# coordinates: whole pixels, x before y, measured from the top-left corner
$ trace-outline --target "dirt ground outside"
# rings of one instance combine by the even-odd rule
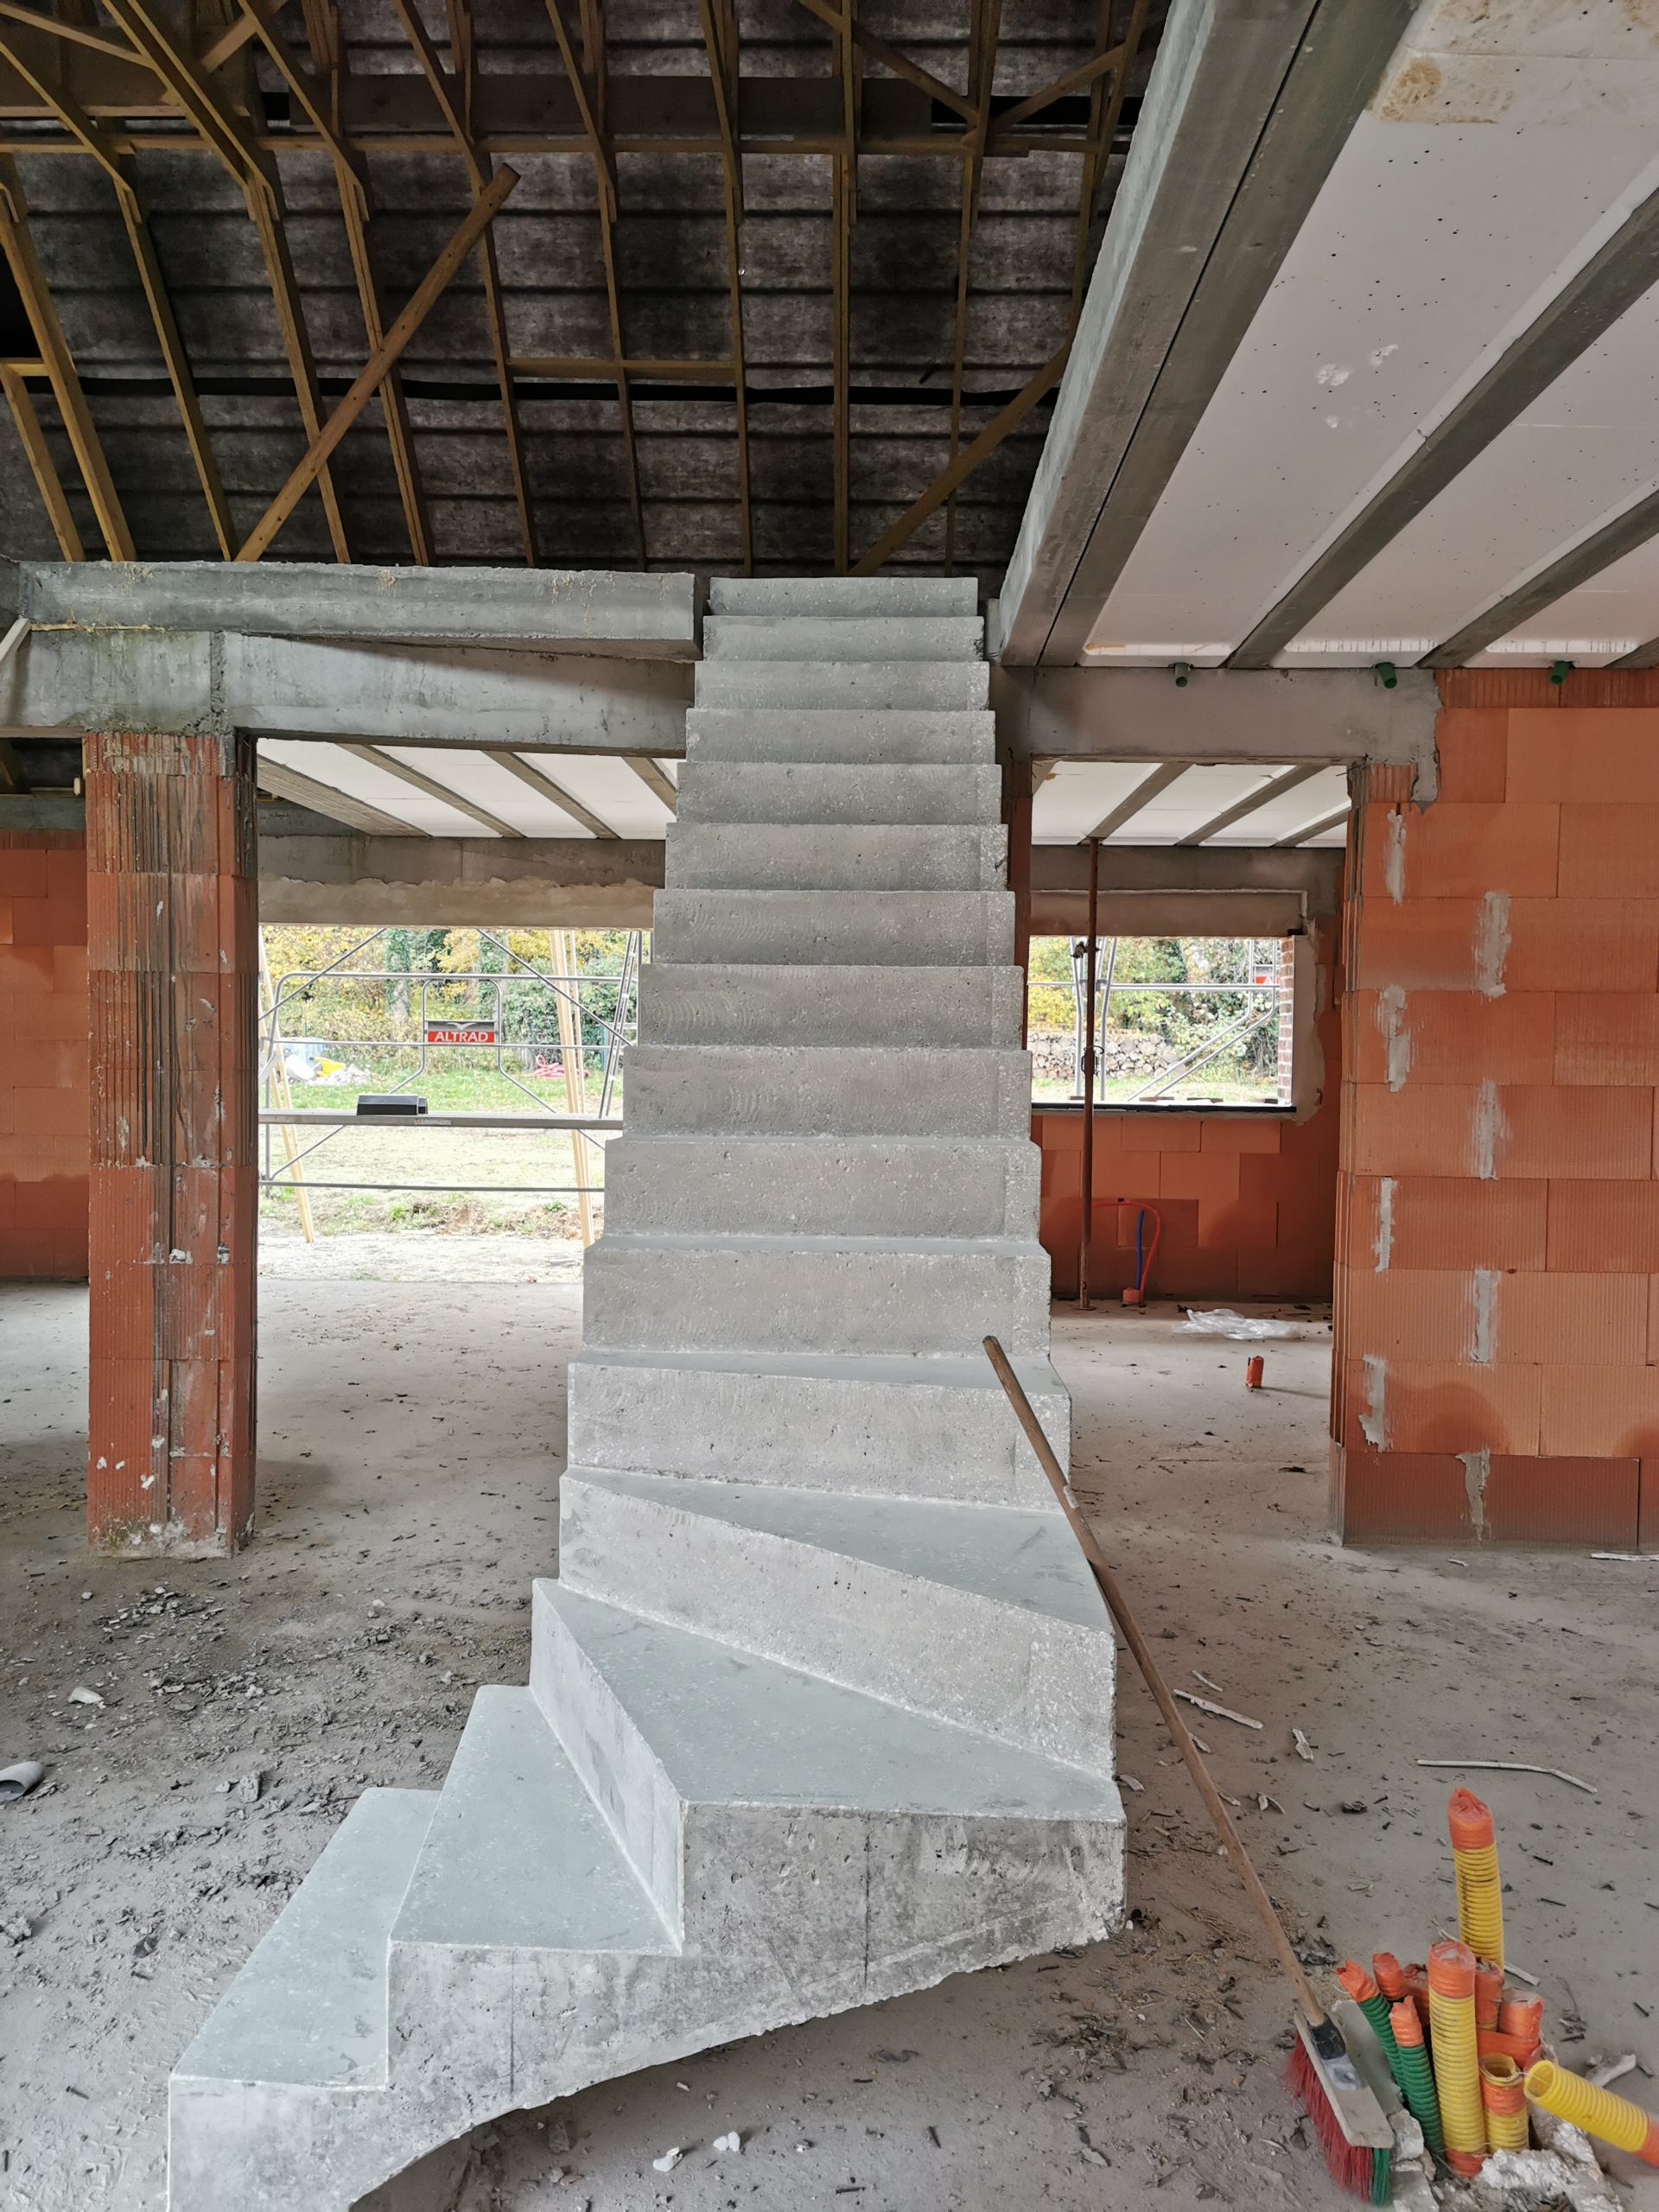
[[[439,1785],[477,1684],[525,1678],[531,1575],[555,1566],[565,1362],[578,1341],[575,1281],[276,1279],[263,1284],[260,1533],[243,1557],[219,1563],[90,1561],[82,1538],[86,1292],[66,1287],[0,1289],[0,1587],[6,1672],[0,1758],[44,1758],[43,1788],[0,1811],[6,1878],[0,1926],[0,2204],[15,2212],[159,2212],[167,2070],[363,1787]],[[1497,1811],[1512,1958],[1539,1977],[1569,2063],[1629,2050],[1659,2069],[1659,1718],[1652,1623],[1659,1567],[1567,1554],[1343,1552],[1323,1536],[1326,1344],[1268,1344],[1266,1391],[1243,1391],[1244,1345],[1192,1338],[1171,1312],[1056,1317],[1057,1362],[1076,1396],[1079,1478],[1103,1541],[1175,1681],[1202,1672],[1262,1731],[1199,1721],[1217,1774],[1310,1959],[1386,1947],[1416,1958],[1454,1910],[1441,1810],[1455,1776],[1418,1768],[1425,1757],[1527,1758],[1590,1780],[1594,1797],[1541,1777],[1470,1775]],[[1219,2203],[1299,2212],[1342,2201],[1278,2082],[1287,2003],[1153,1707],[1125,1661],[1117,1731],[1130,1824],[1130,1923],[1117,1938],[738,2044],[487,2125],[399,2198],[399,2211],[728,2212],[851,2203],[872,2212],[976,2212],[1036,2203],[1077,2212]],[[1659,2204],[1659,2179],[1618,2161],[1631,2207]],[[1651,2073],[1623,2085],[1659,2105]]]

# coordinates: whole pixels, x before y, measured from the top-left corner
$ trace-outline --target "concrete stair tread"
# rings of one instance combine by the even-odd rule
[[[1024,1258],[1043,1249],[1036,1236],[937,1237],[868,1236],[812,1236],[791,1232],[772,1235],[756,1233],[627,1231],[613,1230],[602,1240],[613,1253],[626,1250],[668,1250],[685,1252],[712,1249],[726,1251],[799,1254],[911,1255],[938,1258],[1002,1255]]]
[[[703,663],[734,660],[882,663],[900,658],[923,660],[978,658],[982,643],[984,622],[976,613],[965,614],[874,611],[836,614],[803,611],[711,613],[703,627]]]
[[[978,611],[978,580],[970,575],[954,577],[897,575],[710,579],[709,605],[711,614],[807,614],[857,619],[873,614],[973,614]]]
[[[986,1360],[949,1355],[792,1354],[788,1356],[743,1352],[638,1350],[626,1347],[581,1350],[573,1363],[632,1366],[649,1369],[679,1368],[712,1373],[745,1374],[758,1373],[889,1386],[982,1389],[1001,1395],[1001,1386]],[[1050,1361],[1043,1355],[1010,1355],[1027,1393],[1059,1393],[1064,1389]]]
[[[529,1689],[490,1685],[478,1692],[391,1938],[397,1942],[576,1952],[672,1952],[677,1947],[620,1846],[572,1767]]]
[[[904,1498],[870,1499],[826,1492],[571,1467],[562,1478],[601,1485],[669,1510],[696,1514],[849,1556],[923,1580],[940,1582],[989,1599],[1091,1628],[1107,1627],[1103,1602],[1074,1537],[1058,1511]]]
[[[919,1813],[969,1817],[1122,1821],[1121,1801],[1112,1783],[950,1723],[933,1719],[880,1700],[542,1581],[535,1586],[538,1602],[552,1608],[663,1768],[670,1783],[685,1804],[770,1806],[868,1813]]]
[[[360,1796],[283,1912],[259,1943],[175,2069],[175,2078],[302,2085],[322,2088],[372,2089],[385,2087],[387,2064],[386,1943],[440,1798],[436,1792],[372,1789]]]

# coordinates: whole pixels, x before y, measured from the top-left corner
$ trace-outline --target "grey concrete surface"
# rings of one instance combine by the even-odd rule
[[[242,632],[250,636],[566,647],[593,654],[694,658],[697,636],[696,583],[690,574],[474,568],[459,580],[453,569],[300,563],[146,562],[137,563],[23,563],[18,569],[20,611],[37,624],[74,627]]]
[[[702,1132],[730,1147],[714,1175],[683,1152],[683,1188],[705,1220],[694,1232],[654,1225],[650,1178],[621,1177],[583,1271],[584,1344],[622,1366],[578,1369],[572,1396],[599,1406],[566,1485],[572,1573],[535,1586],[529,1689],[550,1739],[538,1745],[522,1692],[482,1695],[410,1872],[407,1907],[385,1929],[397,1868],[365,1845],[363,1942],[321,1956],[306,1891],[254,1955],[170,2087],[169,2212],[337,2212],[483,2120],[682,2055],[1111,1932],[1122,1921],[1124,1822],[1109,1755],[1114,1644],[1052,1499],[998,1518],[951,1491],[946,1423],[882,1472],[863,1550],[852,1541],[859,1453],[839,1460],[840,1484],[810,1476],[824,1384],[925,1406],[904,1370],[957,1413],[1001,1430],[1004,1484],[1024,1478],[1010,1409],[963,1373],[990,1332],[1036,1370],[1046,1420],[1065,1417],[1048,1366],[1048,1258],[1039,1243],[1027,1058],[993,1036],[954,1049],[867,1044],[849,995],[839,1034],[812,1042],[654,1045],[648,1019],[626,1069],[631,1135]],[[670,875],[711,887],[665,893],[652,964],[725,966],[747,928],[764,927],[775,1000],[811,1008],[819,967],[863,969],[864,1001],[879,1007],[883,963],[1006,966],[1008,916],[1000,827],[725,823],[670,829]],[[697,695],[784,708],[820,699],[938,714],[943,762],[957,741],[954,711],[985,698],[977,617],[829,617],[808,612],[713,624]],[[659,1365],[714,1358],[772,1415],[765,1440],[721,1434],[707,1480],[676,1470],[703,1437],[661,1427],[675,1400],[612,1387],[639,1355]],[[869,1158],[861,1139],[929,1138],[903,1157],[898,1222],[858,1215],[858,1233],[825,1234],[811,1175],[790,1186],[777,1139],[821,1139],[820,1170],[856,1185]],[[345,2085],[324,2043],[305,2069],[305,2013],[289,1961],[303,1950],[325,2018],[363,2010],[368,2049],[384,2003],[382,2071]],[[734,1491],[737,1467],[760,1472],[772,1506]],[[363,1999],[363,1947],[384,1955],[385,1979]],[[741,1205],[719,1204],[760,1145]],[[943,1193],[952,1234],[927,1217],[927,1183]],[[270,2018],[272,2066],[245,2024]]]

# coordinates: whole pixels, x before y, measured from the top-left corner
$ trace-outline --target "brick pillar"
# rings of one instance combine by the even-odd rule
[[[88,1026],[86,944],[86,899],[84,839],[79,831],[19,830],[0,832],[0,1277],[82,1281],[87,1273]]]
[[[1541,671],[1459,671],[1442,679],[1438,797],[1414,804],[1402,770],[1373,771],[1350,855],[1333,1415],[1336,1521],[1357,1541],[1568,1542],[1627,1548],[1659,1541],[1659,1186],[1654,1102],[1659,1081],[1659,676],[1588,671],[1554,688]]]
[[[116,734],[89,737],[86,753],[92,1085],[88,1522],[91,1543],[104,1549],[209,1554],[233,1550],[251,1532],[254,1504],[256,1154],[256,804],[250,747],[234,739]]]

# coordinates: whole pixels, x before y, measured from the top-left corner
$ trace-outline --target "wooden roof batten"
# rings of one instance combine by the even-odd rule
[[[1026,0],[963,0],[961,37],[942,41],[868,0],[798,0],[800,61],[783,75],[740,35],[735,0],[698,0],[694,29],[658,29],[645,0],[512,0],[474,23],[471,0],[446,0],[443,50],[416,0],[379,0],[346,32],[332,0],[194,0],[189,32],[156,0],[99,0],[61,19],[22,0],[0,0],[0,235],[32,345],[0,346],[0,385],[24,467],[0,511],[0,550],[77,557],[94,543],[111,558],[315,556],[315,513],[335,560],[510,561],[481,435],[505,447],[519,560],[639,568],[870,573],[891,560],[997,574],[1016,531],[1041,416],[1058,382],[1103,200],[1162,18],[1162,0],[1104,0],[1069,46]],[[390,347],[395,301],[431,256],[410,243],[435,213],[407,157],[456,161],[476,207],[510,149],[590,169],[606,351],[594,346],[593,278],[535,275],[580,224],[580,205],[542,168],[512,213],[513,252],[487,217],[471,239],[477,263],[442,314]],[[215,328],[203,304],[214,285],[179,201],[180,161],[206,154],[233,184],[252,232],[301,438],[276,467],[270,357],[247,334],[252,294]],[[127,269],[95,303],[55,257],[69,217],[53,179],[65,156],[101,170],[120,221]],[[128,407],[165,387],[191,467],[196,520],[150,488],[159,422]],[[486,435],[454,414],[484,396],[460,331],[480,279],[499,428]],[[959,178],[948,250],[925,181],[944,158]],[[828,249],[814,273],[792,241],[827,219]],[[1011,247],[1044,307],[1027,314],[1007,278]],[[924,253],[914,283],[893,283],[894,238]],[[616,394],[612,426],[582,430],[600,384]],[[781,207],[778,162],[799,163],[806,196]],[[1052,181],[1057,160],[1076,181],[1069,224]],[[681,51],[641,72],[636,54],[656,37]],[[811,335],[813,289],[828,290],[827,343]],[[118,302],[130,295],[146,319],[111,336]],[[385,446],[375,467],[361,442],[378,410]],[[319,252],[338,257],[346,283],[322,278]],[[30,224],[24,184],[50,211]],[[772,163],[757,201],[751,162]],[[620,478],[599,465],[620,443]],[[515,67],[500,60],[510,15]]]

